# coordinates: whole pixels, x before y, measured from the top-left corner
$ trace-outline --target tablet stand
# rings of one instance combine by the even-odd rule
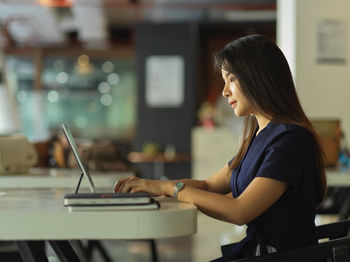
[[[77,194],[80,187],[81,182],[83,177],[83,172],[82,172],[79,179],[75,192],[75,194]]]

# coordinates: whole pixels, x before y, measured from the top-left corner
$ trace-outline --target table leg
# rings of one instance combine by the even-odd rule
[[[81,262],[80,258],[78,256],[70,244],[69,241],[63,240],[59,240],[61,241],[48,241],[51,246],[57,255],[60,260],[62,261],[77,262]]]
[[[88,248],[90,256],[91,258],[91,254],[94,248],[96,248],[100,253],[105,262],[111,262],[113,261],[110,257],[106,250],[102,244],[101,241],[97,240],[89,240],[88,244]]]
[[[45,242],[43,241],[16,241],[17,246],[20,252],[22,258],[24,262],[48,262],[48,261],[45,250]]]
[[[150,239],[149,241],[151,249],[152,261],[153,262],[158,262],[158,256],[156,247],[156,243],[154,239]]]

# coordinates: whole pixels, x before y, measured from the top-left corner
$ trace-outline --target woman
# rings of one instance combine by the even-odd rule
[[[196,180],[164,181],[146,180],[133,177],[118,182],[115,188],[115,192],[132,192],[145,191],[157,196],[162,195],[175,196],[181,201],[193,203],[204,213],[217,219],[239,225],[247,224],[247,237],[240,242],[235,244],[230,251],[217,261],[221,261],[288,250],[316,244],[314,219],[317,207],[325,196],[326,184],[323,155],[314,130],[303,110],[298,99],[288,64],[282,52],[274,43],[259,35],[251,35],[232,42],[214,56],[216,64],[225,82],[222,94],[228,101],[237,117],[245,117],[242,143],[235,157],[217,173],[203,181]]]

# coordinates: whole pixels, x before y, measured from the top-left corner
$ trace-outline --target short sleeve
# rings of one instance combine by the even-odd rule
[[[301,173],[302,173],[307,161],[312,161],[313,157],[312,140],[312,136],[307,131],[299,129],[289,130],[276,137],[266,149],[264,158],[262,163],[258,170],[256,177],[266,177],[285,182],[295,190],[299,184]]]

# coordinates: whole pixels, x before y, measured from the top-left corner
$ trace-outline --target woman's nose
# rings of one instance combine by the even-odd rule
[[[230,95],[230,91],[226,84],[225,85],[222,92],[223,97],[228,98]]]

